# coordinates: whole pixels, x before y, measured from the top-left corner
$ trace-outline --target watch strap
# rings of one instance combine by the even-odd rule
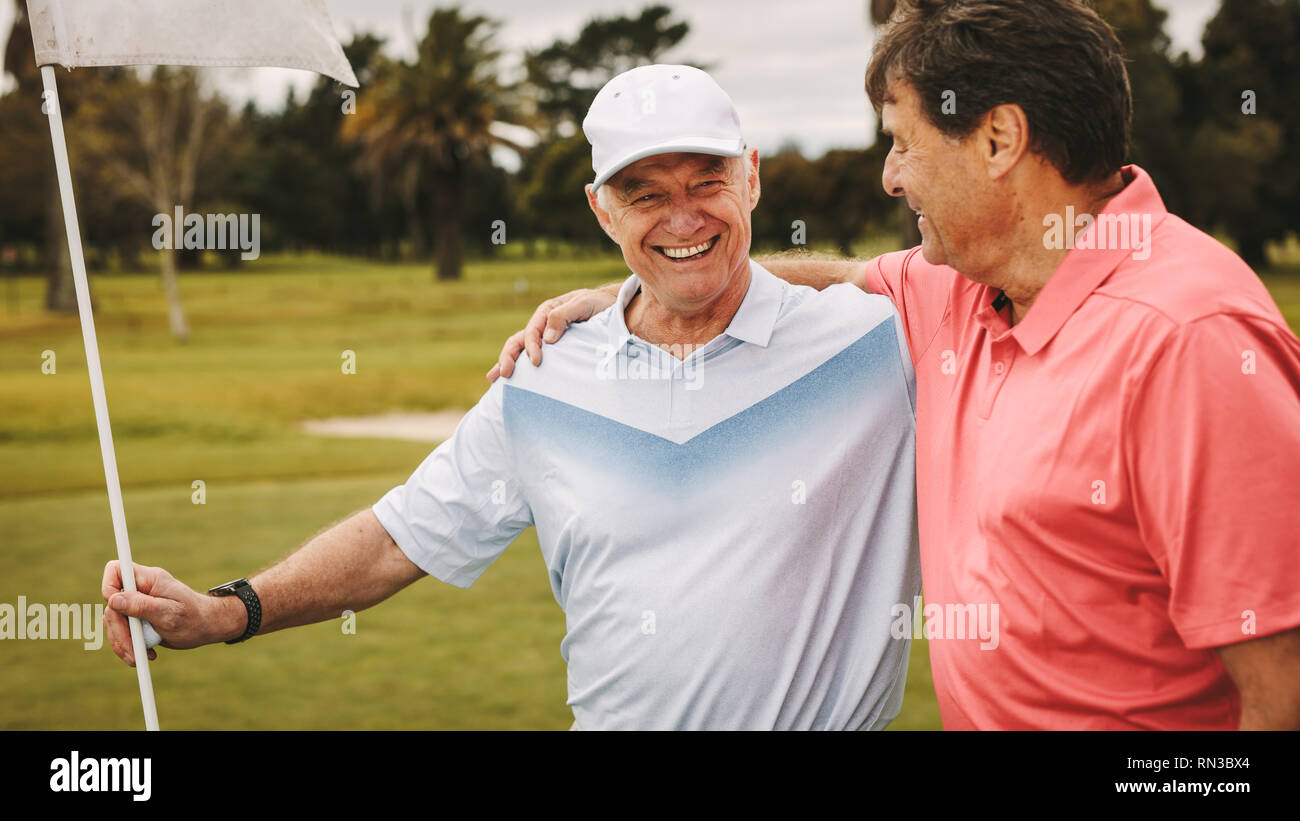
[[[255,635],[260,627],[262,614],[260,600],[246,579],[241,579],[209,589],[209,594],[219,596],[235,595],[244,603],[247,613],[247,627],[240,637],[224,642],[228,645],[243,642]]]

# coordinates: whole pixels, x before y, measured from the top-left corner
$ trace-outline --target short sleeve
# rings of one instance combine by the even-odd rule
[[[532,512],[521,493],[503,420],[502,403],[503,380],[498,380],[459,424],[453,436],[437,447],[419,466],[405,483],[387,492],[372,508],[379,521],[410,560],[430,575],[456,587],[469,587],[524,529],[533,524]]]
[[[1189,648],[1217,647],[1300,626],[1300,342],[1285,326],[1255,318],[1215,314],[1172,330],[1134,383],[1123,435],[1136,515],[1144,543],[1170,585],[1170,619]]]
[[[948,310],[955,277],[961,275],[951,268],[927,263],[921,255],[919,248],[885,254],[867,262],[864,285],[867,292],[888,296],[894,303],[901,319],[914,365],[924,357],[930,345],[937,336]]]

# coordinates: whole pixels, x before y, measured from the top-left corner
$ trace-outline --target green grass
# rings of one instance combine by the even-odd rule
[[[356,615],[355,634],[345,634],[340,620],[268,635],[240,647],[218,645],[184,653],[164,651],[152,668],[161,725],[169,729],[474,728],[566,728],[572,719],[564,702],[564,666],[558,651],[564,623],[550,592],[534,534],[530,531],[472,588],[465,592],[426,578],[389,601]],[[127,490],[124,501],[131,520],[133,549],[140,561],[164,563],[179,578],[207,585],[257,569],[324,524],[377,497],[402,478],[367,477],[244,482],[225,486],[197,508],[185,494],[158,489]],[[88,653],[78,641],[5,641],[4,676],[0,678],[0,728],[137,728],[142,724],[134,675],[105,648]],[[10,543],[4,553],[4,602],[24,592],[30,601],[95,601],[98,597],[98,574],[113,546],[102,491],[12,500],[2,506]]]
[[[385,265],[329,257],[269,258],[242,271],[184,274],[181,287],[194,334],[184,346],[169,339],[157,278],[143,275],[93,276],[98,334],[133,552],[138,561],[162,565],[197,588],[251,573],[403,481],[431,447],[421,443],[323,438],[302,434],[293,423],[303,418],[470,406],[488,385],[483,376],[505,337],[519,327],[543,296],[621,276],[621,259],[610,256],[585,261],[472,264],[463,282],[435,284],[426,265]],[[183,654],[164,651],[153,671],[161,721],[166,728],[567,728],[562,613],[552,598],[534,532],[529,530],[469,592],[425,580],[357,618],[356,635],[344,635],[340,621],[269,635],[236,649],[219,645]],[[115,552],[78,322],[39,311],[43,283],[26,278],[0,292],[0,602],[96,602],[103,565]],[[0,728],[137,728],[142,724],[134,676],[106,648],[88,653],[78,641],[4,641],[0,648]],[[191,504],[192,481],[205,481],[206,505]],[[44,350],[55,351],[56,373],[40,373]],[[343,374],[341,353],[356,354],[356,374]]]
[[[472,406],[487,385],[483,377],[505,338],[522,324],[542,298],[568,289],[619,277],[622,261],[614,257],[574,262],[499,263],[471,266],[463,282],[434,285],[427,265],[388,266],[323,257],[264,260],[254,272],[184,274],[181,288],[193,330],[186,345],[171,341],[157,279],[141,276],[93,277],[98,336],[123,485],[154,484],[190,477],[227,479],[372,473],[406,464],[418,446],[319,440],[297,432],[292,423],[302,418]],[[52,317],[37,310],[43,287],[35,280],[22,281],[17,313],[0,314],[0,439],[6,463],[44,468],[0,472],[0,496],[104,487],[79,327],[75,318]],[[56,374],[41,373],[43,351],[54,352]],[[343,352],[355,352],[356,374],[342,373]]]
[[[325,256],[269,257],[241,270],[185,273],[180,284],[194,335],[187,345],[170,340],[158,281],[151,275],[94,276],[96,320],[133,552],[139,562],[162,565],[197,588],[249,574],[291,550],[326,525],[368,505],[406,478],[430,448],[415,442],[320,438],[300,433],[293,423],[303,418],[470,406],[487,387],[483,376],[507,335],[518,329],[543,297],[624,276],[622,259],[609,255],[575,260],[509,260],[472,264],[461,283],[434,283],[428,265],[391,265]],[[570,722],[559,644],[565,623],[550,591],[531,529],[467,592],[426,580],[358,617],[356,635],[344,635],[338,621],[265,636],[239,647],[212,646],[183,654],[165,651],[152,669],[163,728],[566,728]],[[0,602],[98,602],[101,568],[115,553],[78,322],[40,311],[44,285],[34,277],[0,282]],[[139,728],[141,720],[134,675],[105,648],[88,653],[78,641],[2,641],[0,648],[0,728]],[[893,728],[939,728],[924,641],[914,643],[903,711]],[[1277,273],[1265,279],[1293,327],[1300,327],[1300,278]],[[340,367],[344,350],[356,352],[357,373],[347,376]],[[206,505],[191,504],[193,481],[206,483]],[[45,350],[56,355],[56,374],[40,372]]]

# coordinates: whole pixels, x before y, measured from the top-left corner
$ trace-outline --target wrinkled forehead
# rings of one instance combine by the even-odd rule
[[[879,114],[883,130],[888,136],[895,127],[916,117],[919,113],[919,98],[915,89],[911,84],[895,75],[891,75],[891,80],[883,97]]]
[[[713,174],[725,175],[729,172],[728,157],[708,154],[676,152],[654,155],[642,159],[621,170],[606,183],[616,190],[625,192],[682,176],[693,176]]]

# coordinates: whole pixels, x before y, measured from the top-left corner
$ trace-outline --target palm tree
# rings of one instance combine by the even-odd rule
[[[887,22],[892,17],[896,4],[896,0],[868,0],[868,10],[871,21],[875,26],[880,26]]]
[[[488,161],[490,147],[501,144],[519,151],[519,147],[493,131],[498,124],[515,122],[512,87],[502,84],[495,73],[500,52],[491,45],[498,23],[482,16],[463,16],[459,9],[435,9],[413,62],[384,61],[378,65],[373,85],[359,94],[356,113],[344,119],[342,137],[361,146],[359,167],[378,185],[396,185],[412,222],[418,221],[420,193],[430,191],[436,274],[440,281],[460,278],[463,252],[462,223],[467,172],[472,163]],[[418,225],[412,225],[412,239],[418,251],[422,243]]]

